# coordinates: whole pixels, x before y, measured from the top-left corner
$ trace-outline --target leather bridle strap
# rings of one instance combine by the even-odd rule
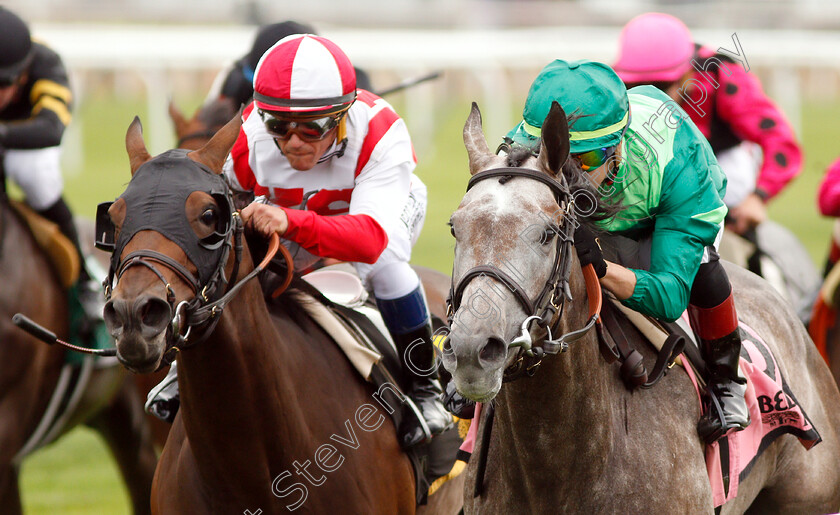
[[[498,280],[508,287],[522,306],[527,314],[531,314],[535,312],[535,308],[534,304],[522,288],[508,275],[495,266],[489,265],[480,265],[471,269],[462,277],[457,286],[451,293],[451,299],[453,310],[459,309],[463,293],[470,280],[476,277],[483,276],[490,276]]]
[[[479,172],[472,176],[468,183],[467,192],[477,183],[485,179],[496,177],[500,177],[503,183],[507,181],[503,178],[525,177],[535,180],[549,186],[558,200],[562,197],[569,195],[568,189],[563,185],[543,172],[526,168],[504,167]]]
[[[190,286],[195,294],[199,293],[200,285],[198,279],[183,265],[170,257],[161,253],[152,250],[142,249],[131,253],[123,259],[116,276],[118,281],[128,268],[138,265],[143,265],[150,269],[167,285],[168,282],[154,266],[146,262],[148,260],[157,262],[167,267],[177,274],[184,282]]]

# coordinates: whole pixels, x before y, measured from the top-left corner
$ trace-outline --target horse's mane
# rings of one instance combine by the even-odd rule
[[[571,195],[578,206],[578,221],[597,230],[596,222],[613,219],[626,207],[622,204],[623,195],[619,192],[604,198],[596,185],[591,181],[575,159],[567,159],[562,168],[562,173]],[[508,148],[506,160],[506,166],[515,167],[520,167],[529,159],[537,154],[529,147],[515,145]],[[570,126],[579,116],[573,115],[569,117]],[[594,201],[594,206],[590,205]]]

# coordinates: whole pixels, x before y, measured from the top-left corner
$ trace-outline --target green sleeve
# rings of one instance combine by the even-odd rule
[[[693,125],[685,124],[678,129],[674,144],[674,156],[665,167],[659,205],[656,212],[651,251],[650,271],[634,270],[637,282],[632,296],[622,303],[635,310],[669,321],[677,319],[687,307],[694,278],[700,265],[705,246],[713,245],[727,210],[722,200],[725,189],[725,180],[707,142],[696,137],[699,133]]]

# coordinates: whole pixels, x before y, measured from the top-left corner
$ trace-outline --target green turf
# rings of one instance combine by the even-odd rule
[[[27,513],[44,514],[128,513],[127,498],[116,468],[101,440],[88,430],[76,430],[59,442],[36,454],[25,462],[22,473],[22,490]],[[128,163],[124,148],[125,129],[135,114],[144,115],[141,102],[119,101],[107,96],[91,95],[77,110],[77,120],[83,128],[81,139],[84,145],[85,160],[76,167],[66,167],[66,194],[73,208],[79,213],[92,217],[96,203],[112,199],[121,192],[128,179]],[[427,185],[429,192],[429,207],[423,233],[414,251],[413,262],[447,272],[451,267],[453,242],[445,223],[463,195],[468,177],[466,153],[462,145],[461,131],[469,109],[469,100],[440,105],[434,151],[419,156],[418,174]],[[840,119],[840,104],[806,104],[802,138],[805,144],[807,158],[803,173],[786,192],[772,202],[770,216],[799,235],[815,262],[822,262],[832,221],[818,217],[815,205],[815,192],[826,166],[840,153],[835,142],[839,140],[835,121]],[[199,101],[186,101],[184,110],[189,113]],[[494,148],[501,135],[489,135],[490,146]]]

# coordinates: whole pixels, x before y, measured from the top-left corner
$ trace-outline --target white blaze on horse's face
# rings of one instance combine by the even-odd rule
[[[482,265],[492,265],[506,274],[522,287],[529,298],[535,298],[543,288],[552,271],[556,247],[551,222],[558,222],[554,197],[548,186],[532,179],[515,177],[502,184],[497,179],[487,179],[474,184],[450,220],[456,241],[453,273],[454,285],[472,268]],[[453,320],[449,342],[452,351],[444,354],[444,365],[453,376],[457,389],[461,394],[478,401],[493,399],[501,387],[503,372],[512,362],[518,348],[508,348],[508,343],[519,334],[522,322],[530,315],[505,284],[492,277],[483,275],[471,279],[465,288]],[[528,160],[529,168],[537,168],[536,161]]]

